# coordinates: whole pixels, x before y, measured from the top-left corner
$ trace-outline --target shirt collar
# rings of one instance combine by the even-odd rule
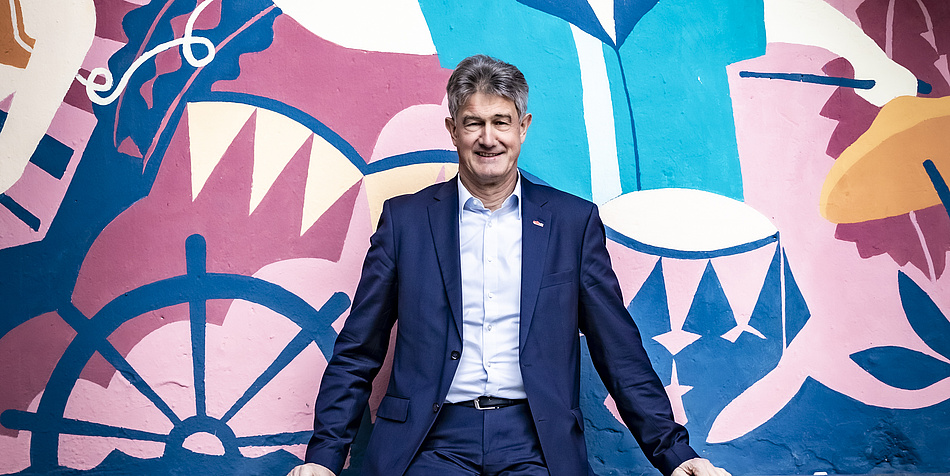
[[[475,200],[479,200],[471,194],[467,188],[463,184],[459,178],[457,181],[459,201],[458,215],[460,220],[461,220],[463,210],[469,199]],[[521,176],[519,172],[515,187],[511,195],[504,200],[502,208],[506,206],[509,200],[515,200],[518,211],[518,218],[520,221],[522,215],[521,196],[522,191],[521,180]]]

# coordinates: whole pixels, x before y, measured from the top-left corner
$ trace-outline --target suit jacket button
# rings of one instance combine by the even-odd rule
[[[434,403],[432,409],[433,407],[433,412],[438,412],[440,405],[438,403]]]
[[[452,351],[450,355],[451,359],[454,360],[458,360],[460,357],[460,352],[456,351]]]

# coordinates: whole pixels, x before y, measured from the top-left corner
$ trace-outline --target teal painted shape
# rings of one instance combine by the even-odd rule
[[[883,346],[868,349],[850,355],[851,359],[869,373],[882,382],[893,387],[909,390],[919,390],[950,377],[950,365],[920,352],[907,348],[892,346]]]
[[[530,87],[529,112],[533,113],[533,121],[519,159],[519,166],[557,188],[587,199],[591,199],[590,161],[583,107],[582,87],[578,58],[569,24],[564,20],[523,5],[513,0],[485,0],[475,4],[433,0],[420,0],[420,5],[426,20],[442,66],[451,69],[462,59],[473,54],[486,54],[516,65],[525,75]]]
[[[736,142],[734,119],[726,69],[729,64],[765,54],[764,6],[762,0],[663,0],[640,20],[620,52],[631,97],[639,151],[642,189],[675,187],[705,190],[741,200],[743,196],[740,166]],[[621,167],[625,170],[634,166],[627,157],[622,157]],[[629,180],[625,174],[624,190],[630,189]]]
[[[928,346],[945,357],[950,358],[950,322],[928,294],[924,291],[909,277],[903,271],[898,271],[898,284],[902,305],[909,322],[915,331]]]
[[[668,350],[652,338],[671,331],[671,324],[664,276],[663,272],[662,259],[658,259],[652,271],[628,306],[628,311],[641,332],[643,346],[650,357],[652,365],[663,383],[668,385],[671,380],[671,373],[673,357]]]

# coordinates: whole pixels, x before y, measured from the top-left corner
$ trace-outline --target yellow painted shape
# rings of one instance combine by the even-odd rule
[[[950,97],[932,99],[904,96],[894,99],[884,106],[868,130],[841,154],[826,178],[820,197],[820,214],[833,223],[854,223],[901,215],[913,211],[940,204],[940,199],[922,164],[926,159],[931,159],[945,177],[950,176]]]
[[[296,121],[278,113],[264,109],[258,109],[256,123],[254,146],[254,162],[252,176],[252,184],[249,210],[251,214],[261,202],[280,174],[306,140],[313,133],[310,129]]]
[[[215,168],[239,132],[255,110],[255,107],[239,103],[219,102],[194,102],[187,105],[192,182],[192,200],[196,199]]]
[[[454,163],[425,163],[404,166],[375,173],[365,177],[364,183],[369,204],[371,223],[375,232],[384,201],[395,196],[417,192],[427,186],[440,182],[440,176],[447,180],[455,176],[458,170],[458,165]]]
[[[362,173],[334,146],[318,135],[314,135],[304,199],[301,236],[348,190],[363,177]]]

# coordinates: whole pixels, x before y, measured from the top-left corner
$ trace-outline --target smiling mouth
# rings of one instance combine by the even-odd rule
[[[492,158],[498,156],[502,154],[501,152],[489,153],[491,152],[475,152],[475,154],[481,157],[488,158]]]

